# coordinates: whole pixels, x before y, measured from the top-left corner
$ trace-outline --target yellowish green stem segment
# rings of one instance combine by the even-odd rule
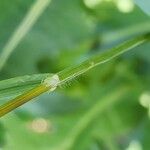
[[[34,98],[45,92],[49,90],[52,91],[56,89],[56,87],[61,85],[64,84],[72,79],[81,75],[82,74],[98,65],[102,64],[108,61],[125,52],[145,42],[150,40],[150,34],[146,34],[141,36],[140,36],[126,42],[125,42],[122,44],[109,50],[92,57],[88,59],[82,63],[76,66],[69,68],[58,73],[50,77],[48,77],[43,81],[41,81],[41,84],[34,88],[30,90],[1,106],[0,107],[0,117],[1,117],[18,107],[29,101]]]

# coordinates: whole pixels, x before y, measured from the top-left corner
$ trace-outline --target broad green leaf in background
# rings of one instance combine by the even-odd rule
[[[147,14],[150,16],[150,1],[148,0],[134,0],[137,5]]]

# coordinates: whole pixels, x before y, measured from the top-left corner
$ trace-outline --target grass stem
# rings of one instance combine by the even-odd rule
[[[1,106],[0,107],[0,117],[1,117],[18,107],[29,101],[34,98],[45,92],[49,90],[52,91],[54,90],[51,90],[56,88],[56,87],[66,83],[67,82],[74,78],[79,76],[89,70],[112,59],[125,52],[147,41],[150,39],[150,34],[147,34],[140,36],[126,42],[109,50],[99,54],[90,58],[78,65],[62,71],[55,75],[51,77],[47,77],[44,81],[43,83],[41,80],[41,84],[34,88],[28,91],[12,100]]]
[[[17,28],[6,44],[2,50],[2,52],[0,56],[0,71],[1,71],[8,59],[11,54],[21,41],[29,31],[32,27],[43,12],[47,6],[48,6],[51,1],[52,0],[36,0],[36,1],[30,9],[29,11],[23,20]]]

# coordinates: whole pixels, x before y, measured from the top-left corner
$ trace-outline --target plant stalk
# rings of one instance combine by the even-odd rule
[[[52,91],[58,86],[60,86],[73,79],[76,77],[77,77],[91,69],[110,60],[135,47],[150,40],[150,33],[135,38],[124,43],[109,50],[99,54],[90,58],[78,65],[62,71],[55,75],[54,76],[59,78],[53,78],[47,77],[44,81],[45,84],[42,83],[38,86],[21,95],[1,106],[0,107],[0,117],[1,117],[20,106],[34,98],[45,92],[49,90]]]

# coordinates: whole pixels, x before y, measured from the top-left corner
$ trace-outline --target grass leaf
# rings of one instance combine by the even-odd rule
[[[147,41],[149,41],[150,37],[150,34],[145,34],[141,36],[140,36],[128,41],[121,44],[109,50],[102,53],[96,55],[88,59],[82,63],[76,66],[62,71],[57,74],[53,75],[44,79],[44,82],[41,81],[41,84],[38,85],[34,88],[28,91],[17,97],[11,101],[8,102],[0,107],[0,116],[2,116],[6,114],[11,111],[27,102],[45,92],[49,90],[51,91],[55,90],[57,86],[62,86],[60,85],[64,84],[77,77],[91,69],[110,60],[127,51]],[[1,94],[4,89],[2,86],[3,84],[4,86],[3,80],[1,83],[2,85],[0,86],[2,90],[1,89]],[[6,88],[12,86],[12,84],[10,81],[10,86],[7,84],[6,84]],[[16,82],[12,82],[14,83],[15,86],[16,84]],[[7,81],[5,81],[5,83],[9,82]],[[31,86],[34,85],[33,83]]]
[[[3,101],[10,98],[13,98],[21,94],[22,94],[27,91],[41,84],[41,81],[45,79],[46,77],[50,75],[51,74],[37,74],[33,75],[27,75],[19,77],[9,79],[0,81],[0,101]]]

